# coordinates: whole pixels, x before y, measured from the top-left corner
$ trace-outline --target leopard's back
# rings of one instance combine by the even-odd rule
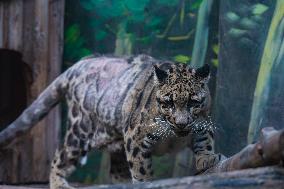
[[[143,89],[141,89],[151,76],[151,71],[153,59],[142,55],[130,60],[123,58],[108,58],[104,57],[100,58],[89,58],[83,60],[69,70],[68,76],[69,82],[69,89],[66,95],[66,98],[71,109],[74,104],[80,106],[81,110],[85,112],[89,112],[95,114],[100,121],[107,125],[115,126],[121,124],[121,121],[126,119],[122,116],[126,116],[124,113],[131,109],[136,98],[134,97]],[[151,61],[145,61],[149,59]]]

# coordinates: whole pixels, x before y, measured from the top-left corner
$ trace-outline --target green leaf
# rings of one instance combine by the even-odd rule
[[[213,52],[218,55],[219,49],[219,44],[214,44],[212,47]]]
[[[180,54],[178,56],[177,54],[174,58],[173,56],[174,61],[181,63],[186,63],[184,64],[188,63],[191,59],[191,57],[189,56],[184,55]]]
[[[78,24],[74,24],[70,26],[66,29],[65,34],[65,41],[68,43],[74,43],[78,38],[80,34],[79,24],[78,26]]]
[[[195,2],[194,3],[190,5],[190,9],[193,10],[195,10],[199,8],[203,0],[195,0]]]
[[[241,37],[247,33],[247,30],[244,30],[236,28],[231,28],[228,33],[230,37],[236,38],[240,38]]]
[[[252,9],[252,14],[256,15],[260,15],[267,11],[269,7],[263,4],[259,3],[255,5],[254,5]]]
[[[212,59],[211,61],[214,66],[217,67],[218,67],[219,63],[219,60],[217,59]]]
[[[253,29],[257,28],[258,25],[257,22],[256,22],[252,19],[245,17],[241,19],[239,25],[240,23],[240,26],[244,29],[252,30]]]
[[[228,12],[227,14],[226,12],[225,18],[231,23],[235,23],[241,18],[234,12]]]

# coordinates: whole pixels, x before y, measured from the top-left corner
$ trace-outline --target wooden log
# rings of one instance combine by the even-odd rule
[[[136,185],[130,184],[104,185],[93,186],[85,187],[78,187],[81,189],[145,189],[160,189],[164,188],[171,189],[184,189],[188,188],[193,189],[232,189],[273,189],[283,189],[284,183],[284,169],[277,167],[265,167],[263,168],[249,169],[238,171],[222,173],[218,173],[207,175],[188,177],[167,179],[154,181],[145,183],[135,184]],[[39,189],[48,188],[45,186],[35,186],[31,187],[25,186],[26,187],[20,186],[22,187],[0,185],[0,189],[26,189],[35,188]]]
[[[284,129],[277,131],[271,127],[266,127],[261,130],[261,134],[258,142],[254,144],[251,144],[247,146],[242,150],[238,153],[229,158],[222,161],[215,166],[211,168],[204,172],[205,174],[209,173],[224,172],[243,169],[259,167],[271,165],[276,165],[284,161]]]
[[[84,187],[81,189],[134,189],[165,189],[163,188],[172,189],[184,189],[188,188],[193,189],[213,189],[217,188],[236,189],[244,188],[257,189],[266,189],[270,188],[277,189],[283,189],[284,183],[284,169],[275,167],[265,167],[267,168],[250,169],[239,171],[223,173],[207,175],[205,176],[200,176],[177,178],[167,179],[155,181],[147,183],[143,183],[134,185],[130,184],[124,185],[126,184],[103,186],[98,186]]]

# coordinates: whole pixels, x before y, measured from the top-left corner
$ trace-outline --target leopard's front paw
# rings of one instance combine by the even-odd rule
[[[222,158],[222,155],[220,154],[213,154],[211,155],[206,155],[200,156],[196,158],[196,168],[198,172],[202,172],[208,169],[209,168],[210,168],[218,163],[219,163]]]
[[[50,178],[50,189],[75,189],[75,188],[69,185],[65,178],[55,173],[52,173],[51,171]]]

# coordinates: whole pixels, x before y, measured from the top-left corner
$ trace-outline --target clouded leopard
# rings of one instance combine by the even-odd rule
[[[3,145],[19,134],[29,130],[32,126],[46,115],[50,109],[56,105],[59,101],[65,98],[69,107],[68,114],[68,128],[63,147],[57,150],[51,166],[50,179],[50,185],[52,189],[65,188],[72,188],[65,179],[75,170],[77,164],[84,163],[85,157],[90,150],[97,149],[107,150],[110,154],[111,164],[110,172],[114,179],[123,180],[131,178],[133,182],[146,181],[150,180],[153,173],[152,167],[151,156],[157,154],[161,154],[187,147],[191,148],[195,155],[197,171],[201,171],[217,163],[220,159],[220,155],[214,153],[213,144],[213,129],[209,127],[197,127],[199,123],[206,119],[209,113],[210,101],[210,96],[207,84],[209,77],[209,65],[195,70],[184,64],[175,63],[168,61],[160,61],[145,55],[140,55],[132,58],[112,58],[108,57],[86,58],[75,64],[52,82],[30,106],[6,129],[0,133],[0,145]]]

